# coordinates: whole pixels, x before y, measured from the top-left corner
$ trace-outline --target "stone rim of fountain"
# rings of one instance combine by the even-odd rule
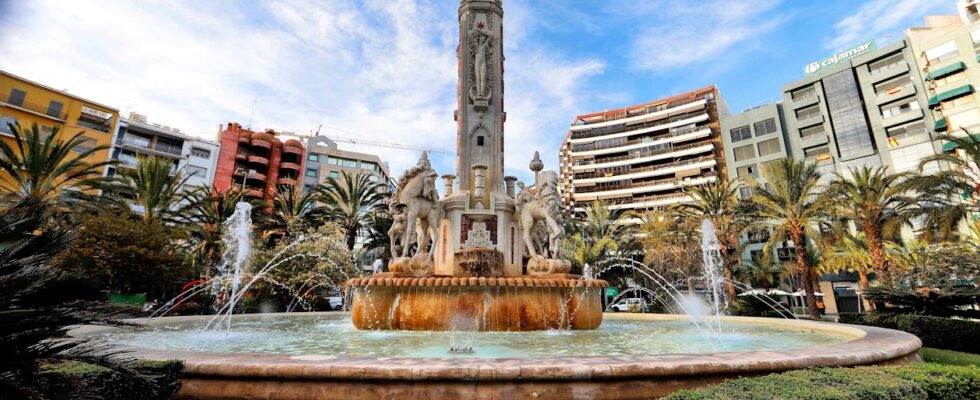
[[[408,357],[324,356],[319,355],[297,356],[256,353],[214,353],[177,350],[160,350],[122,346],[116,346],[140,358],[158,360],[182,359],[185,364],[184,376],[188,378],[228,378],[303,380],[356,380],[374,379],[390,381],[439,382],[579,381],[617,379],[682,379],[705,375],[745,375],[770,373],[812,367],[839,367],[914,362],[922,360],[919,353],[922,343],[916,336],[900,331],[873,327],[800,320],[725,316],[721,321],[826,331],[854,337],[854,341],[785,350],[762,350],[691,354],[612,356],[571,356],[530,358]],[[605,318],[659,321],[688,319],[683,315],[647,314],[607,314]],[[198,316],[170,317],[133,321],[150,325],[179,321],[199,320]],[[71,335],[82,335],[115,328],[86,326],[72,331]],[[246,318],[268,318],[268,314],[242,316]]]

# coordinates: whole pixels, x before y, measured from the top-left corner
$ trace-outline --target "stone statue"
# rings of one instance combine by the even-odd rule
[[[409,240],[405,240],[406,220],[406,216],[404,211],[404,207],[398,207],[394,204],[389,204],[389,211],[392,217],[392,224],[388,232],[388,236],[390,245],[390,251],[393,259],[401,256],[404,248],[411,247],[412,242]]]
[[[479,26],[471,31],[471,44],[473,56],[473,71],[474,85],[471,89],[470,97],[474,100],[488,100],[490,96],[488,88],[488,58],[492,41],[492,37]]]
[[[437,241],[438,232],[436,228],[442,213],[442,207],[436,187],[436,179],[438,175],[432,168],[426,154],[424,152],[417,165],[406,171],[399,179],[396,192],[391,198],[389,207],[400,211],[404,216],[404,229],[402,235],[401,257],[393,260],[392,266],[388,269],[394,272],[410,272],[419,276],[431,274],[432,270],[432,261],[430,245]],[[409,260],[411,245],[410,239],[412,232],[416,232],[418,248],[415,255]]]
[[[528,271],[533,274],[546,274],[565,273],[569,272],[571,266],[569,261],[561,259],[561,242],[564,232],[560,224],[561,218],[561,200],[557,188],[559,179],[557,173],[553,171],[544,171],[536,174],[538,183],[533,192],[520,183],[521,192],[517,194],[515,201],[516,206],[515,217],[518,222],[528,252],[531,258],[528,264]],[[547,251],[540,245],[541,241],[534,240],[535,226],[539,221],[543,221],[547,227],[548,245]]]

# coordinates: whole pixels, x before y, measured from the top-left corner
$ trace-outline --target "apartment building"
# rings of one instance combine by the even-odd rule
[[[828,66],[826,60],[808,65],[804,70],[810,73],[801,79],[782,86],[784,115],[790,156],[815,163],[828,179],[836,172],[846,175],[850,168],[865,166],[885,166],[892,172],[917,171],[921,159],[932,155],[941,150],[942,145],[928,128],[934,126],[934,120],[924,107],[929,101],[921,76],[915,66],[915,54],[907,41],[902,40],[877,49],[872,41],[830,57],[834,62]],[[822,67],[815,70],[811,67],[817,64]]]
[[[612,209],[641,211],[648,209],[658,209],[691,200],[683,191],[685,187],[705,184],[725,177],[725,164],[720,135],[719,116],[728,114],[728,110],[718,90],[713,85],[683,94],[621,109],[576,116],[560,149],[560,188],[565,206],[575,214],[580,214],[586,206],[597,200]]]
[[[977,10],[979,1],[961,1],[957,2],[960,15],[944,16],[929,16],[925,18],[924,26],[907,30],[906,34],[913,48],[915,66],[924,78],[928,101],[928,107],[935,121],[932,130],[937,133],[946,133],[954,135],[980,134],[980,110],[977,103],[975,91],[980,83],[980,23],[980,14]],[[952,144],[948,144],[946,150],[952,150]]]
[[[268,128],[263,132],[256,132],[243,128],[237,123],[229,123],[219,134],[220,149],[214,176],[214,190],[224,191],[234,186],[245,191],[246,196],[263,199],[269,202],[273,199],[279,186],[299,190],[300,173],[303,169],[305,154],[304,145],[297,139],[280,140],[280,133]]]
[[[148,123],[146,116],[136,113],[130,113],[128,118],[121,118],[112,142],[111,159],[117,161],[118,165],[106,167],[106,176],[114,176],[120,168],[135,168],[139,156],[154,156],[172,160],[174,173],[181,170],[183,175],[188,177],[185,185],[187,189],[209,186],[213,183],[219,148],[218,143],[186,135],[178,129],[156,123]]]
[[[0,70],[0,139],[11,146],[15,146],[15,139],[7,124],[18,123],[25,130],[31,129],[32,124],[37,124],[42,134],[50,134],[55,127],[59,127],[58,140],[66,141],[80,132],[85,142],[71,150],[78,153],[100,146],[108,146],[119,119],[119,113],[116,109],[70,93],[64,90],[59,90]],[[97,151],[86,159],[87,162],[102,162],[108,159],[109,150]],[[11,185],[9,177],[0,172],[0,185]]]
[[[367,174],[371,180],[385,184],[386,190],[394,190],[391,182],[388,164],[377,155],[343,150],[339,149],[337,143],[325,136],[314,136],[306,140],[306,164],[304,168],[303,186],[305,190],[314,185],[326,182],[330,178],[339,179],[344,171],[352,175]]]

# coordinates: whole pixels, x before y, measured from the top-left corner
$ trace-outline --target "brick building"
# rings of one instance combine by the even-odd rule
[[[293,139],[282,141],[278,133],[270,129],[263,132],[255,132],[242,128],[238,123],[229,123],[225,129],[219,133],[220,149],[214,179],[214,190],[224,191],[233,185],[246,190],[246,195],[267,200],[273,199],[278,185],[287,185],[298,191],[300,184],[300,174],[303,169],[305,149],[300,141]]]

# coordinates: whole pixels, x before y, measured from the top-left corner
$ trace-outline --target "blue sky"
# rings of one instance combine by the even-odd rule
[[[457,0],[198,1],[54,0],[0,0],[0,69],[128,111],[144,113],[151,120],[212,140],[220,123],[252,121],[252,127],[310,133],[320,125],[327,136],[357,137],[446,150],[431,157],[440,173],[454,170],[455,126],[453,122]],[[646,102],[712,84],[719,87],[733,112],[778,99],[781,84],[800,78],[805,64],[867,39],[876,39],[880,45],[901,38],[903,29],[921,24],[923,15],[955,14],[955,0],[755,0],[505,0],[505,41],[507,96],[507,172],[528,179],[527,164],[535,150],[540,150],[547,169],[557,169],[557,149],[575,115]],[[418,158],[415,152],[341,144],[343,148],[381,154],[396,175]]]

